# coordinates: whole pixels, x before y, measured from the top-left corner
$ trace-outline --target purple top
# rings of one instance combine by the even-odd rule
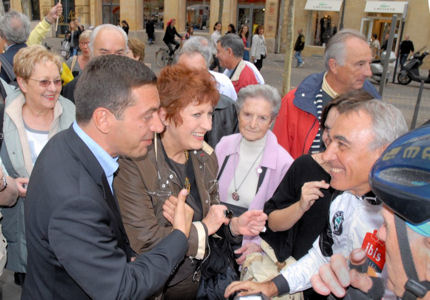
[[[258,210],[262,210],[266,201],[270,199],[292,163],[293,159],[287,151],[278,144],[276,136],[268,129],[266,142],[262,158],[259,164],[255,166],[255,173],[261,167],[267,168],[264,179],[258,191],[248,209]],[[226,156],[231,155],[225,166],[221,177],[219,180],[219,193],[221,202],[226,202],[228,189],[235,173],[235,170],[239,161],[239,148],[242,135],[239,133],[223,137],[216,146],[215,151],[220,169]],[[244,236],[243,240],[243,244],[247,243],[251,241],[259,243],[259,237],[252,237]]]

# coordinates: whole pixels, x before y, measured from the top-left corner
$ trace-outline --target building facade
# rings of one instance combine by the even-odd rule
[[[70,19],[77,17],[82,24],[95,26],[104,23],[118,24],[120,20],[127,20],[132,33],[144,37],[144,22],[150,18],[155,20],[159,30],[163,28],[169,19],[176,18],[178,31],[184,32],[187,26],[193,26],[197,34],[210,34],[216,21],[221,21],[223,25],[222,33],[226,32],[228,24],[234,24],[237,29],[243,24],[247,24],[250,28],[254,28],[258,25],[264,25],[266,42],[270,52],[283,52],[286,44],[284,5],[287,5],[289,0],[62,0],[64,11],[63,17],[60,21],[60,33],[65,30]],[[395,25],[395,41],[393,50],[397,51],[401,35],[407,34],[414,43],[417,50],[423,47],[430,47],[430,14],[428,0],[388,1],[364,0],[308,0],[300,1],[296,0],[294,10],[294,33],[302,27],[306,40],[306,44],[303,55],[322,55],[325,45],[330,37],[339,30],[343,23],[343,28],[352,28],[360,31],[369,39],[375,32],[383,45],[385,35],[389,32],[393,15],[397,14],[397,20]],[[4,1],[10,8],[33,15],[33,19],[37,19],[36,14],[45,15],[49,9],[54,4],[54,0],[9,0]],[[36,10],[37,1],[39,5]]]

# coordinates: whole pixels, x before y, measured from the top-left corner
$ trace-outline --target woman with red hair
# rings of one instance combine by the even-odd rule
[[[176,21],[177,20],[173,18],[168,21],[166,28],[165,34],[163,40],[169,49],[169,56],[173,56],[174,52],[179,48],[180,44],[179,42],[175,40],[175,35],[179,37],[182,41],[182,36],[178,33],[175,27]]]
[[[204,136],[212,127],[212,114],[219,98],[216,82],[207,70],[192,70],[183,65],[174,65],[162,69],[157,84],[160,96],[160,117],[166,129],[154,138],[154,144],[149,147],[146,157],[137,160],[124,158],[119,159],[120,169],[114,183],[125,228],[132,248],[139,254],[150,250],[172,231],[172,221],[165,207],[175,207],[168,199],[170,195],[176,196],[183,188],[188,191],[186,202],[194,211],[193,222],[188,240],[189,248],[185,258],[159,295],[166,299],[195,299],[199,285],[201,261],[211,252],[208,248],[208,236],[216,233],[223,224],[229,224],[229,229],[223,231],[236,236],[247,234],[256,235],[264,226],[265,215],[261,212],[252,211],[243,217],[228,219],[226,215],[227,206],[219,205],[219,199],[217,179],[218,165],[214,150],[204,142]]]

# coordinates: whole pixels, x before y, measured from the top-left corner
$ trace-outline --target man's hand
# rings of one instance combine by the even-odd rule
[[[190,206],[185,203],[186,197],[188,193],[186,189],[182,189],[179,194],[177,198],[171,195],[168,200],[164,203],[163,208],[163,215],[173,226],[173,228],[182,231],[185,235],[188,238],[193,216],[194,211]]]
[[[227,209],[227,207],[223,205],[212,205],[209,210],[208,214],[206,216],[202,221],[206,226],[208,231],[208,235],[212,235],[212,234],[216,233],[221,226],[223,224],[227,225],[228,224],[230,220],[226,217],[225,212]]]
[[[19,177],[14,179],[16,180],[15,181],[18,192],[18,194],[20,197],[24,197],[26,196],[28,181],[29,183],[29,178],[25,178]]]
[[[243,254],[235,261],[239,264],[245,263],[244,262],[248,254],[256,252],[261,252],[262,249],[261,249],[260,245],[257,244],[253,242],[248,242],[250,243],[247,243],[238,249],[233,252],[236,254]]]
[[[319,198],[324,196],[320,189],[328,189],[330,185],[323,180],[320,181],[315,181],[307,182],[302,186],[301,191],[301,196],[299,202],[300,209],[304,212],[306,212],[315,202]]]
[[[240,216],[236,217],[231,220],[230,230],[233,235],[240,235],[255,236],[259,234],[264,228],[267,219],[267,215],[263,211],[259,210],[248,210]]]
[[[335,254],[330,258],[330,263],[322,266],[319,271],[319,274],[316,274],[310,279],[314,290],[318,293],[324,295],[328,295],[332,293],[337,297],[341,298],[345,296],[346,288],[350,285],[366,293],[369,291],[372,286],[372,281],[366,273],[360,273],[353,269],[349,269],[347,260],[342,254]],[[366,253],[361,249],[356,249],[351,252],[350,257],[351,264],[356,265],[362,265],[366,260]]]
[[[52,7],[46,16],[46,20],[51,24],[53,24],[55,23],[57,18],[61,15],[63,10],[62,5],[60,0],[56,5]]]
[[[235,293],[239,291],[238,296],[244,296],[248,295],[261,293],[269,297],[277,296],[278,292],[276,285],[271,281],[263,282],[261,283],[249,281],[234,281],[226,288],[224,296],[226,298]]]

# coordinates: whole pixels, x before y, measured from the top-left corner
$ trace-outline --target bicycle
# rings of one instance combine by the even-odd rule
[[[177,59],[177,54],[181,48],[182,46],[182,40],[181,40],[179,49],[176,49],[173,55],[170,56],[169,53],[170,52],[168,48],[162,47],[158,48],[160,49],[156,51],[156,64],[161,68],[167,66],[165,65],[170,65],[174,63]]]
[[[164,67],[167,65],[171,65],[173,62],[174,55],[172,56],[169,55],[169,50],[163,47],[159,47],[161,48],[156,52],[156,64],[160,67]]]

